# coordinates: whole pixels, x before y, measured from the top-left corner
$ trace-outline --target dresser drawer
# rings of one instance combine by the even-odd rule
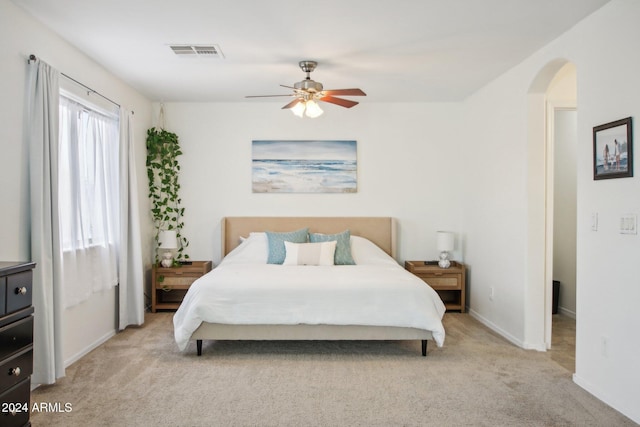
[[[6,312],[6,278],[4,277],[0,277],[0,316],[3,316]]]
[[[19,353],[12,357],[4,360],[0,365],[0,390],[4,390],[29,377],[32,373],[32,368],[33,352],[31,348],[29,350]]]
[[[0,360],[15,353],[17,353],[21,350],[31,346],[33,341],[33,317],[31,315],[27,317],[0,328]]]
[[[0,425],[6,427],[23,426],[29,422],[30,410],[30,381],[28,378],[0,394]]]
[[[428,276],[421,276],[422,279],[433,288],[442,289],[460,289],[460,281],[458,275],[441,275],[437,276],[432,275]]]
[[[10,275],[6,277],[6,313],[10,313],[19,309],[31,306],[32,302],[32,270],[22,272]]]

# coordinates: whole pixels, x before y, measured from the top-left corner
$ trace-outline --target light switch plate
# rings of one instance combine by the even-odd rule
[[[591,230],[593,231],[597,231],[598,229],[598,214],[597,212],[593,212],[591,218]]]
[[[620,219],[620,234],[637,234],[637,214],[623,214]]]

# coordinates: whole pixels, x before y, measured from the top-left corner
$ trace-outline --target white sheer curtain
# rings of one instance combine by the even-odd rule
[[[65,372],[62,348],[62,297],[60,292],[61,276],[61,261],[62,257],[58,211],[58,150],[59,72],[40,60],[30,62],[28,66],[27,108],[26,135],[29,147],[31,235],[31,258],[36,264],[33,277],[34,335],[33,369],[32,382],[36,384],[53,384],[56,379],[64,376]]]
[[[121,107],[120,118],[120,155],[119,159],[120,177],[120,234],[118,251],[119,281],[118,304],[119,308],[118,325],[120,331],[129,325],[141,325],[144,321],[144,294],[143,271],[138,205],[137,182],[133,138],[133,114]]]
[[[33,384],[52,384],[65,373],[62,345],[63,341],[64,285],[63,274],[70,274],[70,261],[62,255],[74,252],[75,264],[92,263],[93,267],[103,268],[102,262],[91,260],[91,249],[99,247],[99,252],[108,251],[107,262],[110,270],[106,283],[92,284],[90,288],[100,289],[119,283],[117,317],[119,329],[144,322],[143,266],[142,262],[132,126],[132,114],[121,108],[121,116],[114,119],[120,124],[109,131],[105,130],[99,113],[86,118],[90,135],[97,135],[103,132],[112,132],[117,147],[112,154],[103,154],[104,144],[95,144],[97,157],[103,157],[102,166],[92,165],[91,174],[75,158],[80,152],[60,147],[59,120],[70,120],[65,111],[61,118],[59,72],[40,60],[29,61],[26,112],[25,135],[29,148],[31,235],[31,260],[37,263],[33,278],[33,304],[35,309],[33,371],[32,380]],[[96,228],[92,222],[88,223],[77,216],[84,202],[93,203],[93,213],[99,217],[108,217],[114,221],[109,225]],[[96,181],[96,190],[80,194],[79,188],[65,180],[73,174]],[[73,223],[80,228],[80,232],[73,231],[72,237],[62,237],[61,224]],[[60,156],[71,158],[76,166],[61,171]],[[95,198],[109,192],[113,193],[112,201],[96,205]],[[66,212],[60,200],[69,202],[71,207]],[[78,276],[72,281],[78,284],[84,280]],[[77,290],[72,286],[71,297],[75,298]],[[93,269],[92,278],[102,274]],[[61,194],[61,180],[67,183]],[[107,170],[114,180],[106,179]],[[85,113],[74,111],[80,116]]]
[[[92,293],[110,289],[118,285],[117,245],[119,238],[119,136],[118,117],[93,110],[65,96],[60,96],[60,144],[59,192],[62,245],[63,252],[62,271],[65,307],[70,307],[88,299]]]

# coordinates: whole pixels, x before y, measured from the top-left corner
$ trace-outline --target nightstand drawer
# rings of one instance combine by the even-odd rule
[[[461,289],[461,281],[459,275],[441,275],[443,276],[434,275],[426,276],[420,275],[421,278],[434,289]]]
[[[163,289],[188,289],[189,287],[199,276],[165,276],[163,279],[158,281],[157,287]]]

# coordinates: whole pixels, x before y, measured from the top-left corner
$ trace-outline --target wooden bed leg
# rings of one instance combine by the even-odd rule
[[[422,356],[425,357],[427,356],[427,340],[422,340]]]
[[[200,339],[198,339],[196,343],[197,345],[197,355],[200,356],[202,355],[202,345],[203,341]]]

